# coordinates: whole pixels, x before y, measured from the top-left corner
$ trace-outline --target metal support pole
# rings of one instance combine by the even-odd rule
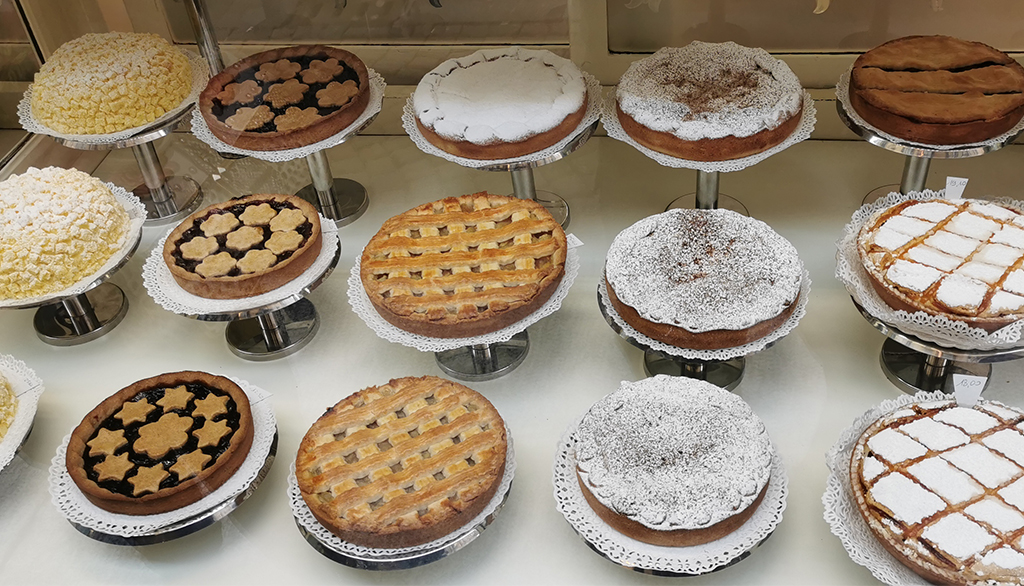
[[[90,302],[84,293],[76,296],[67,298],[61,301],[70,318],[70,322],[77,335],[82,335],[93,331],[100,327],[100,323]]]
[[[719,183],[719,172],[706,172],[698,170],[696,186],[696,209],[718,209]]]
[[[537,196],[534,178],[533,167],[526,167],[512,170],[511,175],[514,195],[521,199],[537,200]]]
[[[477,374],[482,374],[492,372],[497,369],[497,362],[496,357],[489,344],[477,344],[470,347],[474,369]]]
[[[707,380],[707,373],[706,364],[702,362],[698,362],[682,361],[682,376],[702,380]]]
[[[925,379],[932,380],[939,380],[945,377],[949,360],[929,355],[922,365],[922,374]]]
[[[212,76],[224,69],[223,61],[216,38],[205,0],[186,0],[185,5],[190,18],[193,29],[196,34],[198,47],[201,53],[208,62]]]
[[[321,213],[329,219],[336,220],[341,217],[334,191],[334,179],[325,151],[316,151],[305,158],[309,168],[313,187],[316,192]]]
[[[905,194],[914,191],[920,192],[924,190],[929,170],[931,158],[918,157],[907,155],[900,185],[900,193]]]
[[[257,316],[260,328],[263,334],[266,345],[268,351],[275,351],[280,350],[288,344],[288,337],[286,329],[282,328],[273,311],[269,313]]]
[[[158,217],[171,216],[176,214],[180,210],[174,198],[174,194],[168,185],[162,166],[152,141],[131,147],[137,161],[155,211]]]

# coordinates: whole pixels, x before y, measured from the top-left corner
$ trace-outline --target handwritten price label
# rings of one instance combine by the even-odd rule
[[[571,233],[566,235],[567,245],[569,249],[576,248],[584,245],[584,243],[577,237]]]
[[[976,405],[985,387],[987,380],[985,377],[957,374],[952,374],[953,380],[954,393],[958,406],[965,407],[972,407]]]
[[[967,178],[954,177],[946,176],[945,197],[949,200],[957,200],[961,199],[968,182]]]

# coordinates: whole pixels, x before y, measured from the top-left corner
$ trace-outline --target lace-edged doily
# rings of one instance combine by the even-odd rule
[[[380,337],[390,342],[398,343],[425,352],[439,352],[479,344],[491,344],[507,341],[533,324],[557,311],[561,306],[580,269],[579,253],[573,248],[569,248],[566,258],[564,276],[553,294],[539,309],[519,321],[500,330],[483,335],[465,338],[432,338],[404,331],[384,320],[373,306],[362,284],[360,277],[360,257],[357,256],[348,281],[348,301],[354,312]]]
[[[688,360],[722,361],[748,355],[762,350],[792,332],[806,313],[806,308],[809,298],[811,282],[809,272],[804,269],[801,260],[801,269],[803,273],[797,305],[788,319],[779,327],[764,337],[749,343],[737,347],[712,350],[689,349],[673,346],[646,336],[627,324],[610,303],[605,279],[600,279],[598,286],[599,302],[621,331],[622,335],[660,353]]]
[[[44,125],[33,117],[31,107],[32,85],[30,84],[17,108],[19,120],[23,129],[31,133],[45,135],[71,141],[94,144],[104,144],[113,143],[160,127],[196,103],[200,94],[206,87],[210,78],[209,70],[206,60],[197,54],[178,48],[187,58],[192,69],[192,86],[189,94],[178,106],[155,120],[142,126],[124,130],[115,133],[78,135],[61,133]]]
[[[1005,144],[1018,134],[1024,131],[1024,118],[1008,131],[994,138],[981,142],[953,145],[936,145],[916,142],[894,136],[883,131],[866,122],[852,106],[849,97],[849,85],[852,67],[842,74],[836,86],[836,96],[848,117],[858,126],[865,128],[890,142],[938,151],[948,151],[984,147],[991,147]]]
[[[190,293],[181,288],[174,279],[163,258],[163,247],[173,228],[159,240],[152,250],[143,267],[143,283],[149,294],[164,309],[180,315],[212,315],[248,311],[261,308],[293,296],[309,293],[307,289],[329,269],[341,244],[336,224],[321,215],[322,245],[319,255],[310,267],[298,277],[276,289],[256,296],[237,299],[207,299]]]
[[[602,88],[598,80],[589,74],[581,71],[587,85],[587,108],[579,125],[563,139],[553,145],[535,153],[507,159],[487,160],[465,158],[450,154],[433,145],[424,138],[415,121],[416,117],[412,94],[410,95],[403,110],[402,121],[404,129],[419,149],[426,153],[469,168],[482,168],[499,165],[531,162],[546,159],[565,149],[581,132],[601,117]]]
[[[98,270],[64,290],[33,298],[0,300],[0,308],[11,308],[32,307],[80,294],[94,287],[104,280],[112,270],[125,260],[135,249],[141,239],[143,226],[147,213],[144,205],[132,192],[108,182],[104,186],[110,189],[116,198],[122,205],[129,218],[129,225],[120,250],[109,258]]]
[[[360,558],[378,558],[384,560],[406,554],[425,553],[442,547],[446,544],[461,538],[467,533],[473,530],[482,531],[489,523],[488,519],[501,507],[510,491],[516,468],[516,462],[511,433],[506,425],[507,449],[505,471],[500,483],[491,501],[476,517],[459,529],[445,536],[425,544],[401,548],[373,548],[356,545],[345,541],[332,533],[315,518],[303,498],[298,486],[294,461],[291,462],[288,480],[288,496],[293,516],[299,524],[322,544],[340,554]]]
[[[708,172],[730,172],[739,171],[759,163],[767,158],[809,138],[816,124],[816,109],[813,100],[808,92],[804,92],[801,118],[798,126],[783,142],[765,151],[742,158],[724,161],[694,161],[675,157],[652,150],[638,143],[624,131],[616,113],[616,93],[612,90],[605,99],[602,120],[608,136],[629,144],[661,165],[672,168],[685,168]]]
[[[574,436],[582,416],[569,427],[558,444],[554,465],[553,479],[556,507],[574,529],[592,548],[613,562],[622,566],[680,574],[705,574],[731,562],[759,545],[771,534],[782,520],[788,492],[788,479],[785,468],[777,451],[773,457],[771,475],[765,497],[750,519],[734,532],[716,541],[692,547],[669,547],[657,546],[638,541],[621,534],[602,521],[586,502],[576,476],[574,447],[578,438]]]
[[[182,508],[160,514],[139,516],[110,513],[91,503],[72,480],[66,469],[66,452],[71,434],[66,435],[52,460],[49,472],[49,489],[53,503],[70,522],[101,533],[129,538],[149,535],[161,529],[195,516],[199,516],[220,504],[235,498],[250,487],[266,463],[277,431],[276,420],[268,392],[245,381],[227,376],[244,390],[249,398],[254,427],[253,441],[248,455],[236,473],[216,490],[198,501]]]
[[[199,109],[192,111],[192,132],[197,138],[217,151],[243,155],[271,162],[284,162],[305,157],[316,152],[328,149],[344,142],[376,116],[381,110],[386,84],[383,78],[371,68],[367,68],[370,88],[368,102],[365,111],[347,127],[333,136],[318,142],[298,148],[269,151],[262,151],[241,149],[224,142],[211,132]]]
[[[849,479],[850,458],[856,442],[867,428],[883,415],[913,403],[936,400],[948,400],[950,396],[939,391],[927,392],[922,391],[914,395],[902,395],[894,399],[884,401],[876,407],[867,411],[840,434],[839,438],[826,455],[826,462],[830,470],[825,492],[822,497],[824,508],[824,519],[829,525],[833,534],[839,538],[853,561],[871,571],[875,578],[892,586],[901,585],[928,586],[928,582],[901,563],[885,549],[872,532],[862,517],[854,499]]]
[[[39,399],[44,390],[43,382],[34,371],[23,362],[9,355],[0,355],[0,373],[8,382],[17,399],[15,417],[6,434],[0,441],[0,472],[4,469],[13,459],[32,427]]]
[[[903,195],[896,192],[858,209],[844,229],[843,235],[837,242],[837,263],[835,275],[842,282],[853,299],[871,315],[903,332],[943,346],[966,350],[990,350],[1014,348],[1020,346],[1021,332],[1024,327],[1024,320],[1020,320],[990,334],[983,329],[970,327],[964,322],[927,314],[922,311],[912,313],[893,309],[883,301],[874,288],[859,256],[857,239],[863,225],[875,212],[909,200],[925,201],[944,198],[944,190],[937,191],[926,190]],[[1017,201],[1006,198],[998,198],[990,201],[1024,213],[1024,201]]]

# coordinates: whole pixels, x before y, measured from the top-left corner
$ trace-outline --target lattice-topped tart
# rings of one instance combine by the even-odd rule
[[[540,307],[553,293],[562,279],[567,248],[564,230],[538,202],[482,192],[425,204],[387,220],[363,251],[360,270],[362,282],[372,304],[384,319],[403,330],[431,337],[450,338],[479,335],[498,330],[520,320]]]
[[[419,545],[449,534],[470,521],[490,502],[504,475],[507,444],[504,422],[486,398],[462,385],[435,376],[398,378],[384,385],[364,389],[339,402],[314,423],[300,444],[295,467],[300,492],[315,517],[327,528],[345,541],[369,547],[392,548]]]
[[[895,309],[911,312],[921,311],[959,321],[992,332],[1024,317],[1024,214],[1010,208],[980,200],[939,200],[923,201],[910,200],[879,211],[865,222],[858,236],[858,251],[873,287],[887,304]]]
[[[952,400],[917,403],[882,416],[863,433],[851,453],[850,480],[859,511],[876,537],[899,561],[930,581],[945,584],[1020,584],[1024,579],[1024,545],[1020,539],[1024,528],[1024,412],[995,402],[982,402],[971,408],[960,407]]]
[[[92,410],[73,432],[67,449],[66,464],[70,477],[92,503],[110,512],[133,515],[149,515],[177,509],[197,501],[216,489],[235,473],[247,457],[253,438],[253,426],[249,403],[245,391],[226,378],[201,372],[185,371],[165,374],[139,381],[119,391]]]
[[[369,80],[367,70],[361,60],[350,52],[322,45],[304,45],[261,52],[239,61],[213,77],[199,99],[200,111],[214,135],[229,145],[244,149],[263,151],[297,148],[318,142],[336,134],[350,125],[364,112],[369,99]]]
[[[164,245],[163,258],[176,282],[185,290],[198,296],[216,299],[231,299],[255,296],[277,288],[299,276],[316,260],[322,245],[322,235],[318,212],[306,201],[294,196],[269,194],[254,194],[207,207],[190,216],[171,232]]]

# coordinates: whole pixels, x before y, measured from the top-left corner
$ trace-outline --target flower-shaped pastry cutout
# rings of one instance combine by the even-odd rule
[[[173,413],[167,413],[155,422],[142,426],[139,430],[139,437],[132,446],[134,450],[153,459],[163,458],[171,450],[181,448],[188,440],[188,430],[193,426],[193,419],[189,417],[183,417]]]
[[[270,82],[294,78],[302,68],[300,64],[283,58],[273,62],[265,63],[261,64],[259,69],[254,75],[256,79],[266,82]]]

